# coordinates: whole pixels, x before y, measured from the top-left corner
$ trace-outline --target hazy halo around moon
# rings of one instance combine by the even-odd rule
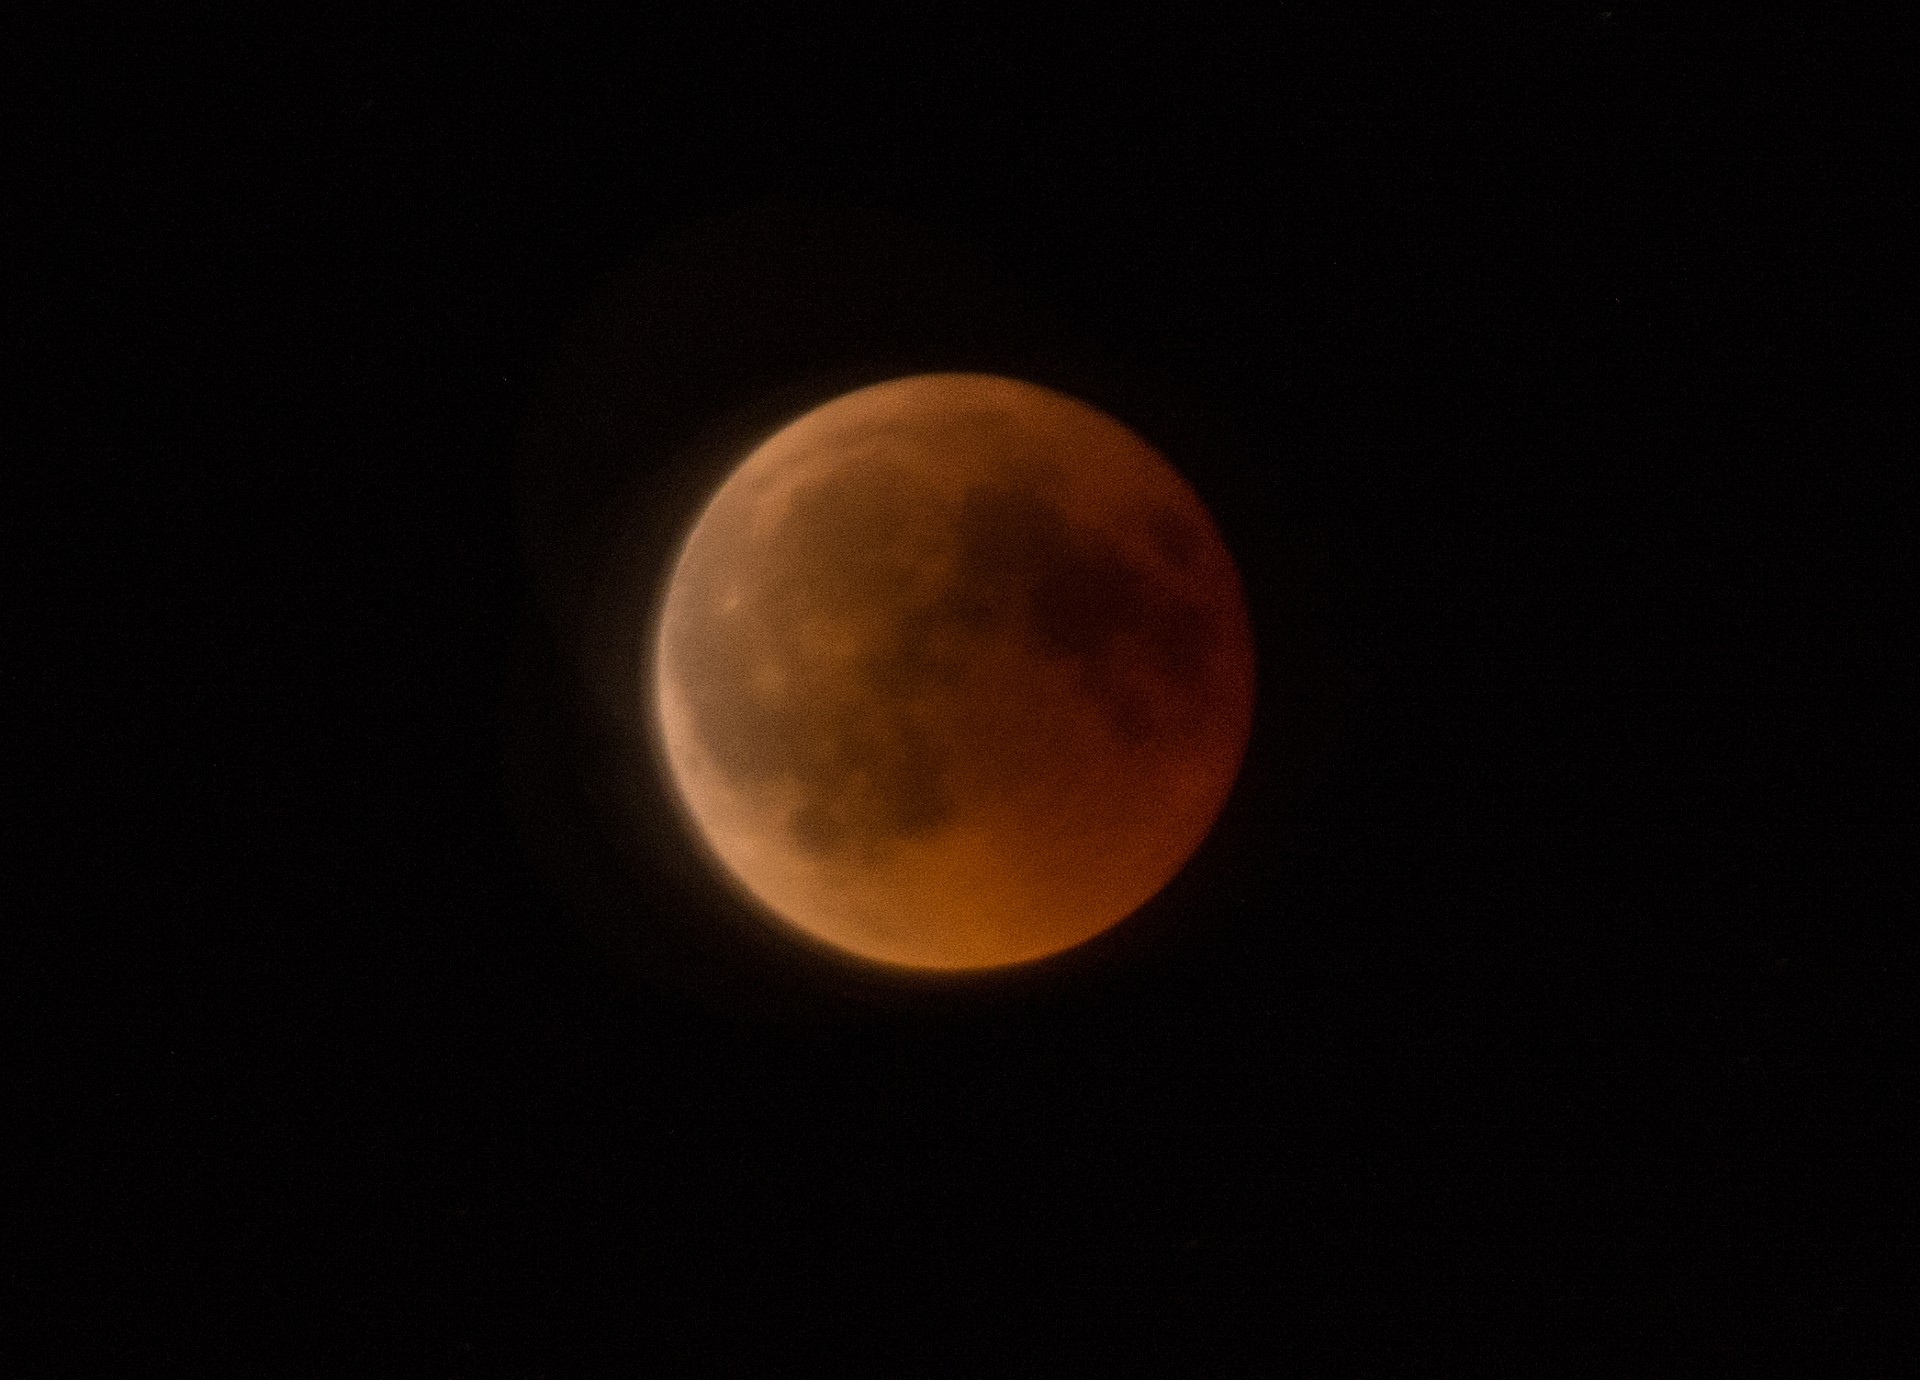
[[[1185,480],[1142,438],[1093,407],[1040,386],[987,374],[926,374],[864,387],[811,410],[758,445],[706,504],[680,551],[661,602],[651,695],[668,772],[689,818],[727,873],[776,918],[803,936],[862,959],[915,969],[966,970],[1029,962],[1071,947],[1122,921],[1174,877],[1212,826],[1238,772],[1252,722],[1252,637],[1239,577],[1210,517]]]

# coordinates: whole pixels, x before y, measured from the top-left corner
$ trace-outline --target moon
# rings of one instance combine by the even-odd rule
[[[1249,738],[1254,698],[1254,642],[1239,574],[1209,514],[1186,480],[1142,437],[1089,404],[1032,383],[986,374],[938,373],[894,379],[842,395],[800,416],[757,445],[705,505],[676,557],[659,608],[650,694],[666,772],[687,818],[723,871],[786,932],[853,959],[905,969],[963,971],[1027,963],[1070,949],[1124,920],[1168,884],[1210,831],[1237,776]]]

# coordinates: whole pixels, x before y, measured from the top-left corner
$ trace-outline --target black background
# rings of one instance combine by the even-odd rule
[[[1891,253],[1871,116],[1841,118],[1877,36],[1766,20],[1683,28],[1641,9],[1552,6],[1520,25],[1434,7],[1407,21],[1283,9],[1260,23],[1028,24],[485,26],[470,18],[73,29],[31,53],[14,114],[34,164],[7,216],[21,260],[17,410],[46,440],[21,454],[31,532],[15,549],[26,639],[9,675],[48,708],[28,725],[16,836],[37,859],[19,888],[56,962],[21,967],[23,1199],[49,1230],[12,1276],[76,1371],[291,1356],[320,1371],[570,1373],[591,1359],[719,1367],[739,1346],[882,1348],[902,1374],[1067,1353],[1170,1371],[1399,1373],[1455,1351],[1491,1367],[1577,1356],[1826,1357],[1915,1303],[1897,1132],[1914,1090],[1894,1016],[1913,949],[1864,863],[1892,834],[1863,811],[1882,724],[1852,688],[1864,661],[1893,662],[1896,549],[1861,519],[1899,492],[1893,355],[1867,348]],[[1249,765],[1219,833],[1136,938],[1036,982],[918,1002],[704,958],[619,963],[590,937],[588,891],[644,929],[699,914],[682,877],[608,867],[514,512],[520,437],[580,314],[651,245],[738,215],[884,217],[955,248],[1205,444],[1180,453],[1243,565],[1261,641],[1262,703]],[[527,761],[556,781],[529,831]]]

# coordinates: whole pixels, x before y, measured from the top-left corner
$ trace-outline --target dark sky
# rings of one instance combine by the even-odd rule
[[[1249,1374],[1297,1364],[1376,1374],[1455,1350],[1496,1363],[1652,1351],[1817,1358],[1913,1301],[1917,1276],[1884,1267],[1902,1216],[1878,1190],[1913,1083],[1890,1017],[1913,941],[1896,937],[1863,864],[1892,834],[1859,813],[1880,727],[1847,698],[1861,653],[1890,665],[1895,554],[1860,519],[1895,497],[1891,356],[1863,349],[1890,256],[1870,123],[1838,113],[1877,36],[1782,23],[1681,29],[1646,9],[1555,6],[1521,30],[1432,8],[1411,23],[1296,13],[1229,28],[1171,10],[1158,26],[805,28],[290,21],[73,29],[31,52],[15,93],[33,167],[5,216],[23,260],[17,412],[44,441],[23,466],[33,538],[15,552],[29,638],[10,678],[39,693],[21,818],[47,870],[24,887],[56,960],[25,992],[26,1195],[48,1225],[46,1263],[15,1276],[80,1371],[293,1356],[324,1372],[568,1374],[592,1358],[667,1365],[751,1343],[869,1347],[904,1325],[907,1374],[1046,1345],[1181,1373]],[[667,486],[699,429],[805,374],[943,359],[1036,361],[1106,385],[1193,478],[1243,565],[1261,644],[1260,714],[1243,783],[1212,843],[1133,937],[1030,982],[902,1001],[707,934],[698,883],[664,846],[623,861],[602,828],[605,775],[516,529],[532,418],[639,429],[621,478]],[[988,327],[956,327],[954,292],[868,296],[817,267],[878,226],[996,293]],[[746,223],[826,244],[806,271],[709,249]],[[665,273],[681,314],[635,315],[632,281]],[[587,388],[579,361],[639,359],[653,373]],[[619,957],[593,937],[610,915],[654,938]]]

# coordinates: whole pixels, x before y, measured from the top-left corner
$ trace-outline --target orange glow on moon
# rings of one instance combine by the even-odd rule
[[[1254,687],[1252,634],[1238,573],[1208,514],[1186,481],[1142,438],[1089,405],[1032,384],[990,375],[932,373],[849,392],[790,423],[751,452],[705,507],[679,553],[660,610],[652,689],[666,765],[688,817],[726,872],[783,925],[848,956],[915,969],[969,970],[1021,963],[1058,953],[1114,926],[1165,887],[1210,830],[1237,775],[1250,732]]]

